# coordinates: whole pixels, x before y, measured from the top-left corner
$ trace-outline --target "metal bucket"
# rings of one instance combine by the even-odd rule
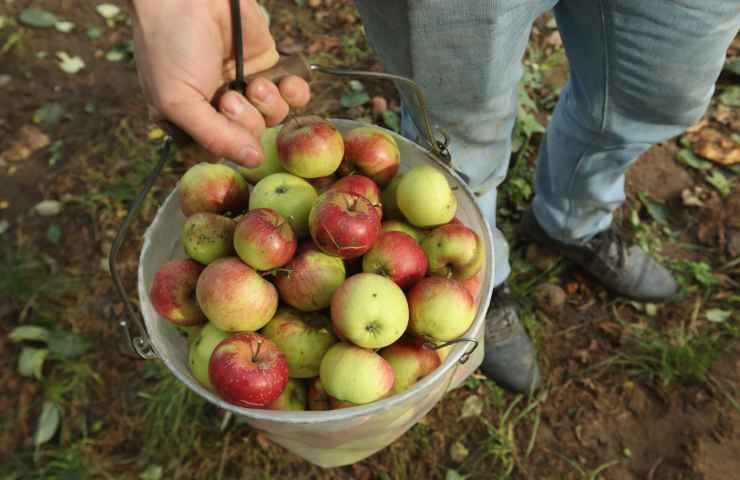
[[[146,232],[138,270],[138,290],[140,306],[151,347],[173,374],[193,391],[210,402],[242,418],[251,426],[265,432],[271,440],[314,464],[324,467],[333,467],[350,464],[361,460],[389,445],[429,412],[448,390],[458,385],[480,365],[483,355],[482,337],[484,318],[492,292],[493,270],[493,246],[491,232],[471,192],[457,174],[426,149],[401,136],[393,134],[400,150],[403,171],[420,164],[434,164],[445,173],[457,197],[458,205],[457,217],[481,236],[486,250],[486,260],[482,272],[481,288],[477,298],[478,310],[473,324],[463,337],[480,340],[471,355],[471,345],[475,348],[475,342],[460,342],[456,344],[440,367],[405,392],[364,406],[328,411],[289,412],[242,408],[228,403],[198,383],[189,370],[187,361],[188,345],[183,335],[154,309],[149,294],[154,274],[166,261],[186,257],[179,239],[185,218],[180,210],[175,188],[167,198]],[[332,120],[342,132],[364,124],[347,120]]]

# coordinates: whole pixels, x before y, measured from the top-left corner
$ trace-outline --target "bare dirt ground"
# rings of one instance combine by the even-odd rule
[[[675,270],[683,285],[678,299],[661,306],[631,302],[611,295],[558,256],[518,241],[514,227],[532,194],[530,180],[542,129],[568,73],[556,28],[549,16],[537,21],[525,64],[523,88],[527,98],[515,135],[518,142],[510,177],[501,194],[501,222],[512,242],[514,272],[510,281],[528,328],[538,344],[546,384],[533,398],[509,395],[478,375],[450,394],[418,425],[386,449],[353,466],[322,470],[281,449],[247,426],[233,423],[221,429],[222,413],[190,393],[158,363],[138,361],[119,354],[120,334],[116,320],[123,312],[105,265],[112,239],[153,162],[157,139],[138,88],[130,43],[131,31],[125,12],[106,21],[89,1],[11,0],[0,4],[0,347],[0,478],[120,478],[149,480],[163,478],[481,479],[496,478],[561,479],[689,479],[728,480],[740,476],[740,288],[740,169],[708,161],[740,156],[739,41],[734,42],[713,103],[704,120],[684,135],[654,147],[640,158],[627,177],[627,201],[617,217],[625,232]],[[273,32],[283,54],[301,51],[326,64],[379,70],[383,68],[366,43],[353,4],[344,0],[308,1],[268,0]],[[399,102],[391,86],[370,81],[360,85],[364,100],[343,81],[322,77],[312,84],[315,98],[307,110],[322,115],[362,119],[393,127]],[[183,155],[165,170],[120,256],[126,284],[133,296],[140,238],[161,200],[198,154]],[[31,27],[18,22],[19,14],[30,7],[55,13],[57,20],[75,23],[68,34],[65,26]],[[554,283],[567,294],[561,310],[536,303],[534,290],[542,283]],[[16,326],[42,326],[58,333],[55,342],[10,338]],[[86,66],[74,74],[60,69],[58,51],[82,58]],[[378,95],[388,100],[388,114],[373,113],[368,99]],[[50,351],[43,364],[21,358],[45,347]],[[53,425],[52,435],[39,442],[39,425]]]

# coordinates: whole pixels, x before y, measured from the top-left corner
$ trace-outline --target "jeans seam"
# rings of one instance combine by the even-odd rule
[[[602,134],[606,132],[607,116],[607,110],[609,106],[609,89],[610,77],[609,73],[610,60],[607,30],[607,22],[604,4],[606,0],[600,0],[599,3],[602,37],[602,47],[604,54],[604,66],[603,68],[604,80],[602,110],[602,116],[600,128],[600,133]]]
[[[600,134],[604,134],[606,130],[608,101],[609,87],[609,56],[606,26],[607,22],[604,4],[606,0],[599,0],[599,4],[602,35],[602,44],[604,67],[604,83],[600,130]],[[569,182],[567,193],[567,212],[559,233],[562,241],[566,238],[566,233],[571,219],[573,215],[573,202],[571,199],[575,183],[575,179],[583,166],[584,158],[595,150],[595,142],[592,140],[591,146],[582,153],[577,162]]]

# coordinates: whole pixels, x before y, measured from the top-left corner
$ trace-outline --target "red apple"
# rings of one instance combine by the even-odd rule
[[[258,334],[249,332],[237,334],[227,338],[220,342],[213,351],[209,364],[209,379],[214,388],[223,399],[235,405],[251,408],[262,408],[268,406],[280,396],[288,382],[288,366],[285,357],[274,343]]]
[[[330,410],[331,408],[328,395],[321,385],[320,379],[317,376],[311,383],[308,389],[307,396],[307,402],[309,410],[317,411]]]
[[[420,245],[411,237],[407,234],[395,231],[381,233],[373,247],[363,256],[363,271],[387,276],[404,289],[410,287],[426,275],[427,267],[427,259]]]
[[[400,165],[400,153],[395,140],[390,133],[378,127],[360,127],[351,130],[344,135],[345,148],[342,171],[348,171],[368,176],[380,185],[383,186],[390,182],[397,172]]]
[[[442,277],[427,277],[416,284],[411,290],[408,295],[409,308],[410,312],[409,330],[415,334],[424,337],[430,337],[435,340],[448,341],[455,339],[464,333],[473,323],[476,312],[476,305],[474,299],[459,281]]]
[[[338,180],[325,191],[333,191],[351,193],[357,194],[367,199],[375,208],[379,219],[382,219],[383,212],[383,208],[380,201],[380,190],[377,184],[367,177],[360,175],[351,175]]]
[[[228,212],[239,212],[247,209],[249,197],[248,183],[238,172],[227,166],[221,164],[199,163],[190,168],[183,176],[179,184],[178,193],[181,209],[185,216],[189,216],[195,213],[208,212],[221,214]]]
[[[235,257],[227,257],[216,261],[208,265],[199,277],[196,289],[198,303],[208,319],[219,329],[230,332],[239,331],[255,331],[263,327],[274,315],[277,309],[278,297],[275,287],[251,268]]]
[[[436,228],[423,240],[421,244],[429,262],[429,274],[447,277],[451,277],[461,280],[468,279],[480,271],[484,260],[484,247],[478,235],[472,230],[461,223],[449,223]]]
[[[278,155],[281,165],[288,171],[297,176],[305,178],[317,178],[331,175],[336,171],[343,158],[344,150],[343,137],[332,123],[317,116],[306,116],[289,120],[280,131],[277,138],[277,145]]]
[[[422,378],[436,369],[441,363],[440,357],[435,350],[424,347],[424,340],[416,339],[402,339],[378,352],[390,364],[394,371],[395,377],[394,393],[400,393],[408,389]]]
[[[292,258],[297,246],[296,236],[290,224],[277,212],[268,208],[260,208],[247,212],[238,224],[234,233],[233,243],[239,257],[248,265],[257,270],[270,270],[284,265]]]
[[[378,237],[380,230],[380,220],[372,204],[365,198],[357,194],[349,193],[328,191],[321,195],[313,206],[309,215],[309,231],[316,245],[325,252],[345,259],[359,257],[369,250]]]
[[[345,280],[345,267],[342,259],[327,254],[321,251],[309,241],[299,245],[295,256],[277,275],[274,281],[284,302],[302,311],[317,311],[328,307],[334,292]]]
[[[199,276],[204,267],[192,259],[182,259],[168,262],[159,269],[154,276],[150,292],[150,297],[153,305],[159,314],[175,325],[184,326],[201,324],[206,322],[206,318],[196,302],[194,294]]]

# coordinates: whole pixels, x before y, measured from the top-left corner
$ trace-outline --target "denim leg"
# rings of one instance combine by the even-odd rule
[[[723,66],[726,51],[740,24],[740,3],[735,0],[597,0],[560,0],[554,11],[571,66],[571,79],[562,92],[539,152],[534,209],[538,221],[550,235],[564,242],[577,243],[587,240],[610,225],[613,211],[624,202],[624,174],[628,167],[650,146],[682,132],[704,114],[714,90],[714,84]]]
[[[411,77],[424,89],[432,122],[449,136],[453,167],[466,176],[494,233],[495,267],[495,285],[502,283],[509,274],[508,251],[503,235],[495,228],[496,188],[505,177],[511,153],[511,134],[517,111],[517,85],[522,73],[521,60],[527,45],[532,23],[535,18],[554,5],[556,0],[356,0],[369,41],[382,59],[387,71]],[[409,96],[402,91],[405,115],[403,126],[403,134],[415,140],[417,135],[414,125],[419,125],[418,109]]]

